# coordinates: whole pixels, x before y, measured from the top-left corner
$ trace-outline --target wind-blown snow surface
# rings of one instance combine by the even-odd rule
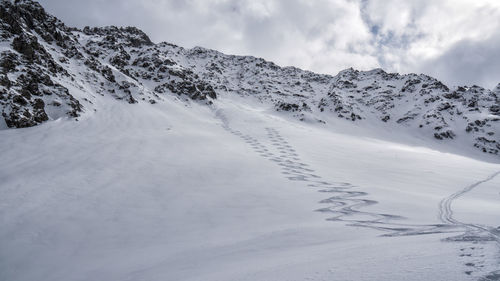
[[[215,106],[208,107],[167,97],[166,101],[152,105],[145,103],[130,105],[105,96],[96,98],[97,113],[85,113],[78,121],[61,119],[30,128],[0,131],[0,280],[205,280],[476,280],[481,277],[498,280],[493,272],[499,269],[498,233],[499,177],[491,177],[500,170],[500,165],[436,151],[427,148],[383,141],[364,130],[364,136],[349,121],[333,120],[326,126],[298,121],[242,99],[221,97]],[[469,192],[449,197],[478,182]],[[335,209],[343,204],[353,209]],[[473,229],[475,223],[486,231]]]

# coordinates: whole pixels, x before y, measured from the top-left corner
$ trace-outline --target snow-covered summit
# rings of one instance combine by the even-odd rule
[[[41,5],[31,0],[14,1],[2,1],[0,7],[1,35],[0,109],[2,113],[2,128],[28,127],[62,117],[76,118],[84,112],[94,114],[96,95],[109,95],[129,103],[147,102],[152,104],[162,101],[165,95],[173,95],[209,104],[216,103],[219,96],[255,99],[275,110],[287,112],[299,119],[316,120],[323,123],[331,117],[336,117],[354,122],[368,123],[372,126],[390,126],[404,134],[410,131],[424,138],[441,142],[462,143],[486,153],[498,155],[500,151],[500,84],[493,91],[477,86],[450,87],[427,75],[388,73],[381,69],[366,71],[346,69],[334,76],[318,74],[293,67],[282,67],[260,58],[229,55],[199,47],[187,49],[166,42],[154,44],[144,32],[133,27],[70,28],[56,18],[46,13]]]

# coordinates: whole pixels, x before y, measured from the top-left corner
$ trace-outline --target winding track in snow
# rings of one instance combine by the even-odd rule
[[[439,217],[442,222],[449,225],[464,228],[464,233],[458,236],[450,238],[447,240],[456,241],[467,241],[475,243],[486,241],[495,241],[499,247],[500,245],[500,229],[489,226],[471,223],[462,222],[454,218],[454,213],[452,207],[452,203],[457,199],[465,195],[480,185],[490,181],[500,175],[500,171],[497,171],[484,179],[476,182],[452,194],[441,201],[439,205]],[[479,279],[482,281],[491,281],[500,280],[500,269],[489,273],[485,276]],[[467,274],[471,274],[472,270],[467,272]],[[468,263],[468,265],[474,265],[474,263]]]
[[[462,233],[457,236],[446,240],[453,241],[477,242],[484,241],[495,241],[500,247],[500,230],[492,227],[475,224],[462,223],[454,218],[451,206],[453,201],[469,192],[481,184],[490,181],[500,174],[500,170],[483,180],[470,185],[463,189],[445,198],[440,202],[438,211],[441,224],[418,225],[395,222],[405,218],[396,215],[363,211],[361,209],[379,202],[365,198],[369,193],[353,190],[355,186],[346,182],[335,182],[324,180],[321,176],[314,174],[315,171],[308,164],[302,163],[300,157],[296,151],[280,133],[276,128],[265,128],[271,147],[262,144],[258,139],[231,127],[227,118],[221,109],[215,111],[217,118],[222,121],[222,127],[230,133],[240,138],[251,146],[255,152],[275,163],[281,167],[282,173],[288,180],[305,182],[306,186],[316,188],[321,192],[330,193],[335,195],[319,202],[329,206],[315,210],[335,215],[326,219],[332,221],[340,221],[352,226],[366,227],[387,232],[383,236],[393,237],[398,236],[421,235],[443,233]],[[500,271],[494,271],[481,278],[480,281],[500,281]],[[468,270],[467,275],[473,272]]]
[[[453,211],[451,207],[452,203],[457,199],[462,196],[471,191],[478,186],[482,184],[492,180],[500,174],[500,171],[499,171],[492,174],[485,179],[479,181],[474,183],[455,193],[445,198],[440,202],[439,207],[439,218],[443,223],[457,226],[461,226],[465,227],[469,229],[475,229],[488,232],[499,244],[500,242],[500,234],[490,230],[490,227],[479,225],[478,224],[464,223],[459,221],[453,217]]]
[[[271,146],[267,146],[261,143],[258,139],[231,127],[228,119],[221,108],[215,111],[217,118],[222,121],[222,127],[230,133],[240,138],[251,146],[255,152],[280,166],[283,176],[290,181],[301,181],[308,187],[316,188],[318,191],[335,195],[319,202],[329,206],[315,210],[317,211],[335,215],[327,220],[336,221],[341,221],[351,225],[373,228],[386,231],[390,233],[398,233],[412,230],[414,226],[405,224],[391,223],[388,221],[402,219],[402,217],[389,214],[366,212],[360,209],[378,203],[377,201],[363,198],[369,194],[365,192],[353,190],[355,186],[346,182],[338,182],[328,181],[316,174],[314,170],[308,164],[301,162],[300,157],[296,151],[280,133],[277,129],[271,128],[265,128]]]

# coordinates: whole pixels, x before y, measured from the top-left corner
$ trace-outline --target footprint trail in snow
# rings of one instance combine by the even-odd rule
[[[485,275],[481,272],[485,262],[485,256],[480,251],[484,249],[476,244],[494,241],[500,247],[500,228],[491,227],[474,224],[468,224],[460,222],[453,218],[453,213],[451,206],[453,201],[479,185],[496,177],[500,172],[495,173],[486,179],[475,183],[456,193],[442,200],[438,210],[440,219],[442,223],[425,225],[406,224],[402,222],[405,218],[397,215],[382,213],[377,213],[361,210],[365,207],[379,203],[377,201],[365,198],[370,195],[362,191],[355,190],[356,186],[347,182],[337,182],[328,180],[316,174],[314,169],[302,161],[298,153],[280,133],[277,129],[269,127],[265,128],[270,146],[266,146],[256,138],[231,127],[227,118],[220,109],[216,111],[216,115],[222,122],[222,127],[230,133],[240,138],[251,146],[253,150],[261,156],[277,164],[281,168],[283,176],[290,181],[303,182],[305,187],[314,188],[331,196],[318,202],[327,206],[316,210],[331,215],[327,220],[343,222],[351,226],[365,227],[380,230],[386,232],[381,236],[392,237],[401,236],[446,233],[458,233],[458,235],[445,239],[446,241],[465,242],[473,243],[473,245],[461,248],[460,257],[473,259],[463,262],[468,269],[465,274],[482,276],[479,281],[500,281],[500,271],[489,272]]]

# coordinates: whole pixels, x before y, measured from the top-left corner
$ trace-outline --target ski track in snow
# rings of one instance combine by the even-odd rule
[[[222,121],[222,127],[230,133],[240,138],[252,147],[255,152],[280,166],[283,174],[288,180],[304,182],[307,187],[317,188],[319,192],[331,193],[336,195],[318,202],[329,206],[315,210],[333,215],[326,220],[343,222],[350,226],[366,227],[387,232],[381,236],[389,237],[446,233],[462,233],[457,236],[445,239],[446,241],[479,243],[495,241],[500,247],[500,228],[496,228],[477,224],[463,223],[453,218],[452,202],[481,184],[490,181],[500,174],[500,170],[487,178],[477,182],[445,198],[439,203],[438,215],[442,224],[419,225],[394,222],[406,219],[401,216],[382,213],[376,213],[359,210],[365,207],[376,204],[378,201],[362,198],[370,194],[352,189],[356,186],[346,182],[335,182],[326,180],[320,176],[307,164],[302,162],[298,153],[280,133],[277,129],[266,127],[267,136],[275,152],[254,137],[231,127],[227,118],[224,114],[222,109],[216,109],[216,117]],[[471,276],[475,271],[480,271],[484,266],[484,255],[475,255],[475,262],[466,262],[465,266],[471,269],[464,273]],[[488,274],[478,280],[482,281],[500,281],[500,270],[488,273]],[[483,250],[483,247],[461,248],[460,257],[472,257],[471,250]],[[477,261],[477,257],[482,258],[483,261]]]
[[[446,239],[449,241],[471,242],[475,244],[482,242],[496,242],[497,246],[500,246],[500,227],[498,228],[478,224],[462,222],[454,218],[454,213],[452,207],[452,203],[458,198],[463,196],[477,187],[482,184],[492,180],[500,174],[500,171],[492,174],[485,179],[478,181],[447,197],[442,200],[439,205],[439,217],[442,222],[449,225],[458,227],[463,229],[464,233],[460,235]],[[482,281],[500,280],[500,270],[497,270],[488,274],[480,279]],[[479,262],[481,263],[473,262],[468,262],[464,264],[472,269],[465,273],[471,275],[475,270],[479,269],[484,261]],[[461,256],[468,257],[473,255],[470,253],[464,253],[471,250],[482,249],[477,247],[461,248],[462,253]]]

